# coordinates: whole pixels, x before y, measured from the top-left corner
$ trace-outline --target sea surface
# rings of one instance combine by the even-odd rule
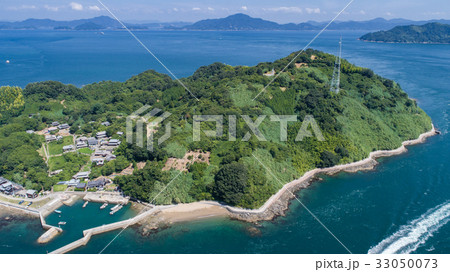
[[[373,69],[376,73],[399,82],[405,91],[431,116],[436,127],[442,131],[442,135],[430,138],[426,143],[408,148],[409,152],[399,156],[383,159],[375,171],[327,177],[298,193],[300,199],[334,234],[352,253],[450,253],[450,147],[449,124],[450,102],[450,45],[398,44],[366,43],[356,39],[364,33],[331,31],[322,34],[310,47],[337,54],[339,36],[343,37],[343,57],[355,64]],[[0,31],[0,85],[24,86],[28,83],[45,80],[55,80],[80,86],[102,80],[122,81],[149,69],[166,72],[127,32],[106,32],[102,35],[96,32],[12,31]],[[224,219],[213,219],[180,224],[142,238],[134,228],[126,229],[103,253],[347,253],[344,248],[294,199],[287,215],[257,227],[260,233],[249,231],[250,224]],[[200,66],[218,62],[234,65],[254,65],[260,62],[275,60],[303,48],[316,33],[307,31],[291,32],[212,32],[143,31],[136,34],[178,78],[189,76]],[[122,217],[128,219],[134,212],[126,207],[113,217],[101,213],[95,203],[82,210],[80,202],[73,207],[63,207],[62,218],[53,213],[48,220],[54,224],[63,218],[67,222],[64,233],[48,245],[38,246],[35,241],[42,233],[37,220],[22,218],[0,223],[0,253],[45,253],[80,238],[82,229],[108,223]],[[117,231],[93,237],[89,244],[72,253],[98,253],[117,235]]]

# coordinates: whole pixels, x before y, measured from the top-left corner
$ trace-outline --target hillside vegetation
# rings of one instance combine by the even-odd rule
[[[397,43],[443,43],[447,44],[450,43],[450,25],[438,23],[429,23],[421,26],[416,25],[402,26],[398,26],[390,30],[386,31],[380,31],[372,33],[369,33],[361,37],[360,39],[366,41],[386,42]]]
[[[282,186],[267,170],[266,166],[284,184],[317,167],[326,167],[361,160],[374,150],[398,148],[402,141],[416,138],[422,133],[431,129],[431,120],[401,88],[397,83],[374,74],[372,70],[354,66],[343,59],[342,66],[341,93],[335,94],[328,90],[334,63],[334,56],[313,50],[306,50],[257,99],[252,100],[272,78],[263,74],[272,70],[281,71],[297,53],[271,63],[262,63],[253,67],[233,66],[217,63],[199,68],[193,75],[182,80],[197,97],[199,102],[169,76],[152,71],[147,71],[124,82],[99,82],[80,88],[55,82],[32,83],[21,90],[25,103],[10,115],[2,115],[0,133],[0,175],[10,178],[31,188],[47,188],[59,181],[57,177],[48,177],[46,165],[38,152],[43,140],[41,136],[25,133],[27,129],[40,130],[56,120],[71,125],[71,133],[90,135],[105,129],[110,136],[125,129],[126,116],[144,105],[150,105],[173,114],[158,127],[163,128],[171,122],[172,136],[152,152],[123,140],[116,152],[118,159],[100,168],[93,168],[91,176],[118,172],[132,162],[135,170],[132,175],[115,177],[115,181],[127,195],[140,200],[163,204],[212,199],[247,208],[259,207]],[[193,115],[224,115],[224,132],[222,137],[211,138],[202,133],[200,141],[192,141]],[[184,172],[171,182],[179,172],[175,170],[161,171],[169,157],[182,158],[187,151],[196,151],[210,155],[208,162],[193,159]],[[313,115],[326,141],[319,141],[314,137],[306,137],[301,141],[294,141],[307,115]],[[268,115],[259,127],[266,141],[258,141],[253,133],[248,141],[242,140],[249,129],[241,115],[248,115],[253,121],[260,115]],[[298,122],[288,122],[287,141],[280,141],[280,122],[270,122],[269,115],[298,115]],[[228,141],[229,115],[236,115],[236,141]],[[204,122],[201,130],[215,129],[214,122]],[[158,139],[165,133],[164,129],[159,129],[154,138]],[[99,123],[107,120],[113,125],[106,128]],[[137,162],[146,162],[144,169],[136,168]],[[64,158],[74,165],[78,163],[76,158]],[[17,99],[7,98],[8,105]],[[255,158],[264,163],[264,168]],[[158,193],[167,186],[166,191]]]

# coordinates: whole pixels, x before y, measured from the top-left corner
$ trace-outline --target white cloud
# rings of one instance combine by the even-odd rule
[[[71,2],[70,5],[70,6],[72,10],[81,11],[83,10],[83,6],[80,4],[75,2]]]
[[[247,11],[248,9],[248,7],[246,6],[242,6],[240,9],[244,11]]]
[[[266,10],[278,12],[297,13],[301,13],[304,11],[301,8],[297,7],[278,7],[274,8],[269,8]]]
[[[50,6],[48,5],[44,5],[44,8],[49,11],[57,12],[59,9],[59,7]]]
[[[178,12],[180,10],[177,8],[173,8],[173,11]]]
[[[387,17],[388,16],[392,16],[392,13],[390,12],[386,12]]]
[[[191,9],[194,11],[198,11],[202,10],[198,7],[195,7]]]
[[[94,5],[95,6],[89,6],[88,9],[92,11],[100,11],[101,10],[98,6]]]
[[[363,15],[367,14],[366,13],[364,10],[360,10],[359,13]]]
[[[210,7],[206,8],[209,10],[207,11],[214,11],[214,8]]]
[[[32,9],[36,9],[38,8],[34,5],[20,5],[22,6],[18,6],[8,7],[7,10],[25,10]]]
[[[306,12],[309,14],[314,14],[312,13],[319,14],[320,12],[320,8],[305,8]]]

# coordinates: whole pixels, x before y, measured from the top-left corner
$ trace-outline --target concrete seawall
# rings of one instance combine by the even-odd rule
[[[154,213],[162,209],[155,208],[140,214],[135,217],[130,219],[101,226],[85,230],[83,233],[84,237],[71,243],[52,252],[49,254],[64,254],[82,246],[84,246],[88,243],[92,236],[108,232],[119,229],[124,229],[137,223]]]

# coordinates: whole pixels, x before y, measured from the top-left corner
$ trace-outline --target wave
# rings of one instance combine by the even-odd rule
[[[368,254],[407,254],[415,251],[418,247],[426,242],[433,234],[450,221],[450,202],[446,202],[435,207],[429,210],[418,218],[410,222],[409,224],[401,226],[399,230],[379,243],[375,246],[369,249]]]

